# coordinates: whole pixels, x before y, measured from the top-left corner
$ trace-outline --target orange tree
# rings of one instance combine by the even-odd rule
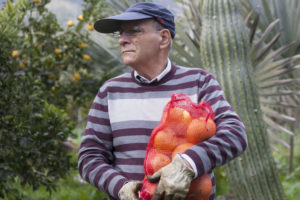
[[[68,28],[64,29],[60,27],[54,14],[48,11],[45,6],[51,0],[20,0],[15,3],[9,1],[0,11],[0,125],[0,198],[17,199],[24,198],[15,188],[16,183],[31,186],[34,190],[44,185],[50,192],[55,186],[55,182],[66,175],[70,168],[77,166],[71,162],[70,155],[62,144],[70,137],[74,136],[73,132],[75,125],[69,116],[71,102],[79,107],[85,105],[90,106],[85,102],[90,102],[96,93],[99,86],[106,78],[97,75],[102,72],[95,73],[93,57],[89,55],[89,31],[79,31],[86,23],[83,16],[78,18],[79,22],[75,27],[73,22],[68,22]]]

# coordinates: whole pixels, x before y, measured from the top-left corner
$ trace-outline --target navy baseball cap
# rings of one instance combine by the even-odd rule
[[[149,2],[140,2],[142,3],[137,3],[133,5],[124,12],[118,15],[113,16],[97,20],[94,25],[95,30],[102,33],[112,33],[120,30],[120,26],[122,21],[140,20],[145,19],[150,19],[152,18],[159,22],[162,26],[170,31],[172,38],[176,37],[175,36],[175,27],[174,16],[172,12],[171,12],[166,8],[158,4],[153,3]]]

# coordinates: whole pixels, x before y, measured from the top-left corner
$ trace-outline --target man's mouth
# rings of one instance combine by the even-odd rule
[[[122,53],[134,52],[134,50],[123,50]]]

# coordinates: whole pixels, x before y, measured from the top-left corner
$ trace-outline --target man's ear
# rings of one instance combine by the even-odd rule
[[[168,29],[164,29],[160,31],[161,38],[161,42],[160,46],[163,50],[163,48],[168,48],[171,41],[171,35],[169,30]]]

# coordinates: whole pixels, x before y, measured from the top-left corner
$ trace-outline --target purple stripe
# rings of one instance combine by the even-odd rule
[[[236,121],[234,122],[230,122],[230,126],[236,126],[242,129],[244,133],[245,131],[246,133],[246,129],[242,124],[242,123],[239,118],[238,116],[227,116],[223,119],[221,119],[217,121],[217,124],[220,124],[225,121],[226,124],[227,118],[232,119],[236,119]],[[241,123],[238,123],[239,122]]]
[[[133,88],[115,87],[108,87],[104,90],[111,92],[112,93],[141,93],[155,91],[166,91],[184,89],[194,87],[196,87],[198,83],[198,81],[191,81],[193,82],[188,82],[176,85],[161,85],[158,87],[143,87]]]
[[[225,99],[223,95],[219,95],[219,96],[213,98],[208,101],[207,101],[211,106],[218,102],[219,101],[224,101]]]
[[[105,157],[109,156],[109,155],[108,151],[109,152],[106,147],[102,144],[96,143],[98,144],[92,143],[85,143],[81,145],[81,148],[94,148],[92,149],[88,149],[82,152],[80,155],[83,154],[87,154],[88,151],[88,154],[95,154],[101,156],[99,155],[107,156]],[[90,157],[94,158],[97,156],[92,156]]]
[[[204,173],[204,167],[203,163],[201,159],[198,155],[197,153],[192,150],[188,149],[189,150],[185,151],[185,155],[186,154],[194,161],[198,161],[194,163],[196,164],[198,171],[198,177],[202,176]]]
[[[222,134],[218,134],[218,138],[222,140],[224,140],[224,142],[228,143],[231,151],[233,155],[234,158],[237,154],[237,148],[233,142],[225,135],[228,133],[223,134],[222,132]]]
[[[200,69],[191,69],[193,70],[189,70],[179,74],[173,75],[175,76],[172,78],[177,79],[190,75],[199,74],[206,76],[208,73]]]
[[[219,124],[225,121],[225,122],[229,119],[234,119],[239,122],[241,122],[240,118],[236,115],[229,115],[231,116],[228,115],[218,120],[217,123]],[[238,126],[242,126],[238,123],[232,123],[232,122],[229,124],[234,124]]]
[[[117,172],[113,172],[115,173],[111,173],[105,180],[103,186],[105,191],[108,191],[110,183],[114,177],[119,176],[117,175],[121,175]],[[117,196],[115,197],[118,197],[118,193]]]
[[[148,143],[137,143],[133,144],[127,144],[123,145],[115,146],[115,151],[118,152],[134,151],[135,150],[146,150]]]
[[[109,166],[103,166],[102,169],[101,167],[99,171],[98,169],[96,176],[95,176],[93,181],[94,185],[98,186],[98,183],[102,175],[106,172],[111,170],[112,171],[113,171],[111,167]],[[107,182],[109,182],[112,180],[106,179],[103,186],[105,189],[105,182],[109,181]],[[93,170],[89,170],[89,174],[91,171]],[[97,166],[99,166],[98,164]]]
[[[202,88],[205,83],[209,83],[211,80],[215,80],[214,76],[212,74],[206,73],[208,74],[202,74],[207,76],[205,77],[204,81],[200,82],[199,81],[199,86],[198,84],[199,88]]]
[[[88,119],[88,121],[93,123],[96,124],[110,126],[110,121],[108,119],[100,118],[94,116],[90,116],[89,114]]]
[[[238,139],[240,142],[242,146],[243,150],[245,150],[247,146],[247,144],[245,140],[242,136],[238,131],[239,130],[234,129],[230,127],[225,127],[221,130],[227,130],[234,134]]]
[[[215,116],[217,116],[222,113],[228,111],[228,110],[233,112],[233,110],[231,106],[226,106],[224,107],[223,107],[216,109],[214,113],[215,113]]]
[[[119,158],[115,161],[115,164],[120,165],[143,165],[144,163],[144,158],[131,158],[127,159]]]
[[[209,200],[214,200],[215,199],[214,196],[215,198],[215,193],[212,193],[209,198]]]
[[[108,106],[106,106],[99,104],[95,102],[94,101],[91,107],[92,109],[99,110],[104,112],[108,112]]]
[[[143,180],[145,175],[144,173],[135,173],[121,172],[122,175],[129,179],[134,180]]]
[[[130,136],[143,135],[143,136],[146,135],[150,136],[152,131],[152,129],[140,128],[134,128],[130,129],[124,129],[113,131],[113,136],[114,138],[126,136]]]
[[[81,163],[79,167],[80,171],[82,171],[82,170],[85,165],[86,164],[91,160],[96,159],[93,157],[88,157],[84,159]],[[86,155],[83,153],[81,153],[79,157],[79,159],[82,155]]]
[[[110,141],[112,140],[112,135],[103,133],[101,132],[95,131],[94,129],[90,128],[85,130],[85,135],[94,135],[98,137],[100,139]]]
[[[203,100],[205,96],[206,96],[216,91],[221,91],[221,87],[218,85],[213,85],[209,86],[200,92],[198,100],[199,102]]]
[[[222,159],[221,163],[224,164],[226,160],[227,156],[227,154],[225,150],[222,146],[222,143],[220,141],[216,140],[215,141],[212,137],[211,139],[207,140],[207,142],[217,146],[217,147],[219,150],[221,154]]]
[[[214,176],[211,178],[212,184],[213,186],[216,185],[215,177]]]
[[[237,121],[231,122],[230,121],[230,126],[235,126],[240,127],[245,133],[246,131],[246,130],[244,126],[240,124],[242,124],[242,123],[240,119],[237,115],[229,115],[231,116],[227,116],[221,119],[217,120],[217,122],[215,123],[220,124],[225,121],[226,124],[226,121],[229,119],[227,118],[231,119],[235,119]],[[238,123],[239,122],[241,123]]]
[[[88,171],[85,178],[87,180],[91,183],[92,183],[96,186],[98,186],[97,183],[99,183],[95,181],[96,177],[93,179],[95,180],[91,180],[90,181],[89,176],[92,171],[93,170],[104,163],[103,161],[98,161],[100,162],[96,162],[89,166]],[[99,171],[103,169],[103,170],[106,169],[106,171],[110,169],[111,168],[107,166],[103,166],[98,172],[97,170],[97,174],[96,176],[99,175]]]
[[[210,149],[205,143],[201,143],[200,145],[197,145],[203,148],[206,152],[210,160],[211,166],[211,168],[215,168],[216,166],[216,157],[212,151]]]
[[[105,158],[109,158],[111,156],[109,152],[104,145],[105,144],[101,144],[97,143],[97,144],[91,142],[89,143],[86,142],[81,144],[80,149],[85,148],[92,147],[99,148],[97,149],[88,149],[84,151],[83,151],[79,154],[79,158],[84,155],[89,154],[99,155],[100,158],[100,154],[101,155]],[[99,158],[98,157],[94,156],[90,156],[88,157],[87,157],[82,161],[83,165],[89,161],[95,158]],[[111,162],[108,160],[106,160],[106,162]],[[100,147],[100,151],[99,149]]]
[[[122,179],[119,181],[118,182],[115,186],[113,192],[114,196],[117,197],[118,197],[118,194],[120,190],[127,180],[126,179]]]

